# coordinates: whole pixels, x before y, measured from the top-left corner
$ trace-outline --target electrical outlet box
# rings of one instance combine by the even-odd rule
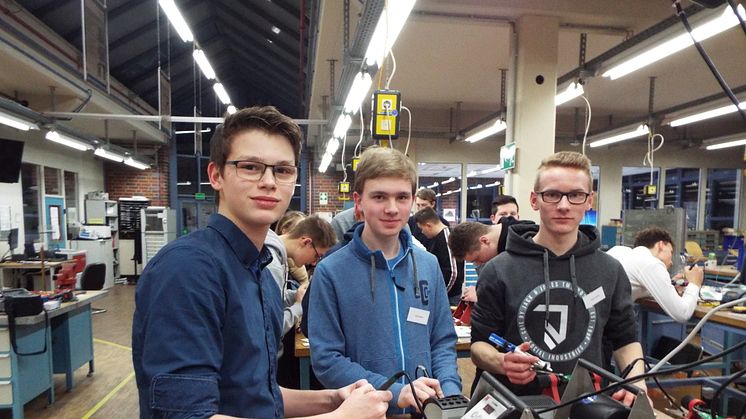
[[[645,185],[644,190],[645,195],[650,196],[656,196],[657,192],[657,186],[655,185]]]
[[[352,168],[353,172],[355,172],[360,161],[360,158],[356,156],[352,158]],[[746,171],[743,172],[746,174]]]
[[[396,139],[399,135],[401,104],[401,95],[399,90],[377,90],[372,97],[372,137],[375,139]]]
[[[320,192],[319,195],[319,205],[328,205],[328,193],[326,192]]]
[[[350,191],[350,183],[348,182],[340,182],[338,186],[338,189],[339,193],[349,193]]]

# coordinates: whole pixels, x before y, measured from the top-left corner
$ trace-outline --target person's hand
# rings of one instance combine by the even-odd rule
[[[623,389],[621,389],[612,394],[612,398],[622,403],[626,406],[631,407],[634,402],[636,398],[635,394]],[[654,411],[654,406],[652,400],[646,396],[648,402]]]
[[[295,298],[295,303],[301,303],[302,300],[308,288],[308,286],[309,282],[306,282],[300,286],[296,291]]]
[[[473,302],[475,303],[477,302],[477,298],[476,287],[474,286],[468,286],[464,291],[461,298],[465,301],[469,302]]]
[[[431,397],[441,398],[444,397],[441,387],[437,379],[425,377],[420,377],[420,378],[412,382],[415,389],[416,395],[412,395],[412,390],[409,384],[405,384],[400,393],[397,404],[400,408],[412,407],[417,408],[415,397],[422,403],[426,400]]]
[[[375,419],[384,418],[388,407],[388,403],[392,398],[392,393],[389,391],[378,391],[365,380],[361,380],[350,385],[337,390],[336,397],[342,397],[342,403],[334,412],[334,416],[341,418],[350,418]]]
[[[687,267],[685,270],[685,277],[690,283],[701,287],[704,279],[704,270],[699,265],[695,265],[692,267]]]
[[[534,380],[536,373],[533,369],[533,364],[540,359],[528,353],[530,346],[529,342],[525,342],[517,347],[524,353],[518,352],[511,352],[504,355],[502,367],[510,382],[514,384],[527,384]]]

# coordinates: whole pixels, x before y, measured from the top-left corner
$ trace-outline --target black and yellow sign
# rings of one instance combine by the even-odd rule
[[[655,185],[645,185],[644,189],[645,195],[650,196],[656,196],[657,192],[657,186]]]
[[[349,193],[350,191],[350,183],[348,182],[340,182],[338,186],[339,193]]]
[[[352,170],[355,171],[357,170],[357,167],[360,161],[360,158],[356,156],[357,157],[353,157],[352,162]]]

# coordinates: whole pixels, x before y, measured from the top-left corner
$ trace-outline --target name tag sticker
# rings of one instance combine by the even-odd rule
[[[411,307],[408,314],[407,321],[423,325],[427,325],[429,317],[429,311],[420,309],[419,308]]]
[[[602,286],[597,288],[597,289],[586,295],[583,299],[586,309],[590,309],[591,308],[601,301],[605,300],[605,294]]]

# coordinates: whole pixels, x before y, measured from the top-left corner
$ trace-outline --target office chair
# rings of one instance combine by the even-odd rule
[[[106,265],[103,263],[91,263],[85,267],[81,277],[81,290],[100,290],[104,287],[106,272]],[[105,309],[91,307],[92,313],[95,314],[106,312]]]

